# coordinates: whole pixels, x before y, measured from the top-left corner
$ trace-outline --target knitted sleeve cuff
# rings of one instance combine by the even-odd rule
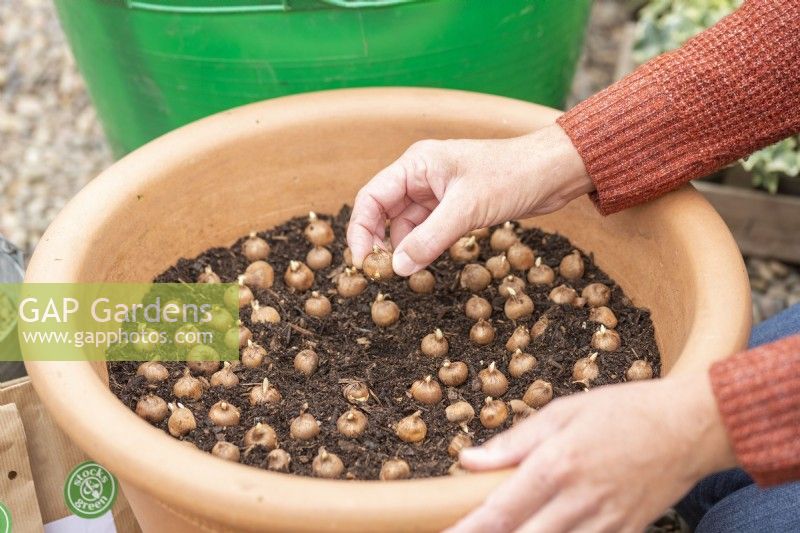
[[[800,334],[744,352],[714,364],[710,371],[712,386],[722,418],[732,442],[733,449],[741,465],[759,485],[772,485],[800,479]]]
[[[558,123],[565,131],[577,149],[596,188],[592,197],[601,213],[609,214],[661,195],[677,187],[698,172],[692,160],[685,157],[686,138],[689,128],[679,120],[661,83],[659,70],[668,68],[670,61],[666,54],[641,67],[624,79],[579,104],[558,119]]]
[[[800,37],[796,23],[800,16],[800,0],[748,0],[741,8],[674,51],[657,57],[614,85],[583,102],[559,118],[558,122],[575,145],[596,188],[594,199],[602,213],[607,214],[656,197],[688,181],[711,173],[762,147],[800,131],[800,69],[788,67],[800,63]]]

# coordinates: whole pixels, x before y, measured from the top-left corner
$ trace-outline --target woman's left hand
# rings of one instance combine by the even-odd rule
[[[490,440],[484,446],[463,450],[460,457],[461,465],[470,470],[488,470],[518,465],[517,469],[475,510],[452,528],[453,532],[508,531],[554,532],[569,531],[640,531],[689,490],[695,482],[706,475],[735,465],[735,459],[717,409],[706,373],[610,386],[556,400],[522,423]]]

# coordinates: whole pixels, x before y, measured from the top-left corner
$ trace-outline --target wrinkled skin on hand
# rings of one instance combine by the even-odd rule
[[[390,238],[394,251],[393,268],[398,275],[407,276],[427,266],[460,237],[470,230],[504,222],[508,220],[552,212],[562,207],[570,200],[593,189],[578,153],[560,126],[552,125],[531,134],[511,139],[489,140],[428,140],[415,143],[400,158],[377,174],[358,194],[354,203],[347,236],[355,265],[359,267],[374,245],[383,246],[386,221],[391,220]]]
[[[517,465],[516,470],[474,511],[448,531],[454,532],[505,531],[555,532],[578,531],[641,531],[684,494],[701,478],[713,472],[734,466],[736,462],[711,392],[707,374],[607,386],[556,400],[522,423],[488,441],[484,446],[463,450],[459,458],[464,467],[473,470],[487,470]]]

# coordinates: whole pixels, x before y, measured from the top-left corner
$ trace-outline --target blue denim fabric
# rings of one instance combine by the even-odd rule
[[[753,328],[749,342],[750,348],[773,342],[782,338],[791,336],[800,333],[800,304],[796,304],[780,313],[757,325]]]
[[[732,469],[709,476],[701,481],[676,506],[677,511],[697,533],[800,532],[800,481],[769,488],[759,488],[742,469]],[[751,334],[750,347],[759,346],[800,332],[800,303],[756,326]]]

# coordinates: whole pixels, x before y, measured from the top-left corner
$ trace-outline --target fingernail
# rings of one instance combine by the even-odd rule
[[[396,274],[403,276],[408,276],[420,269],[420,266],[412,260],[408,254],[403,251],[396,251],[393,255],[393,268]]]
[[[487,452],[483,449],[478,447],[471,447],[462,449],[459,454],[459,462],[466,462],[479,461],[485,458]]]

